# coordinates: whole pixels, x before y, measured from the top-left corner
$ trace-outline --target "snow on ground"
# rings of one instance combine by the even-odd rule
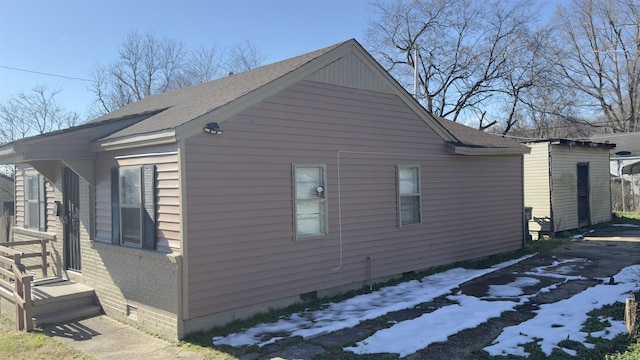
[[[622,224],[614,224],[611,226],[618,227],[627,227],[636,228],[640,228],[640,225],[630,224],[624,223]]]
[[[327,307],[321,310],[300,312],[279,320],[275,323],[260,324],[239,333],[235,333],[222,337],[213,337],[213,345],[219,345],[224,344],[232,346],[254,345],[263,346],[271,343],[281,338],[274,338],[264,341],[263,337],[275,333],[287,333],[289,337],[298,336],[307,338],[355,326],[361,321],[374,319],[390,312],[411,308],[421,303],[430,301],[440,296],[448,294],[460,284],[506,267],[533,256],[529,255],[521,258],[501,263],[486,269],[477,270],[457,268],[428,276],[419,281],[415,280],[406,282],[393,286],[385,287],[371,293],[357,296],[338,303],[329,303]]]
[[[529,355],[525,352],[523,345],[532,342],[537,342],[548,357],[554,348],[559,348],[558,344],[563,340],[568,339],[580,342],[589,348],[594,346],[586,342],[589,334],[580,331],[588,317],[587,312],[625,299],[625,295],[638,288],[640,265],[635,265],[624,268],[614,276],[616,284],[612,285],[605,283],[589,288],[574,296],[554,303],[541,305],[535,317],[517,325],[505,328],[492,345],[484,349],[494,356],[511,354],[523,356]],[[619,333],[626,332],[626,328],[623,323],[610,320],[612,324],[616,323],[615,327],[610,327],[607,331],[590,334],[595,337],[604,337],[611,338]],[[562,349],[571,355],[575,355],[574,350]]]
[[[569,270],[577,268],[589,260],[579,258],[556,261],[549,265],[538,267],[519,276],[512,283],[490,286],[486,297],[479,298],[458,293],[454,295],[449,293],[462,283],[524,260],[525,257],[480,270],[473,270],[458,268],[400,284],[383,288],[369,294],[360,295],[339,303],[329,303],[323,310],[298,312],[275,323],[257,325],[242,332],[213,338],[214,345],[227,344],[232,346],[253,345],[263,346],[283,338],[264,339],[270,334],[277,333],[289,337],[298,336],[308,338],[354,326],[364,320],[373,319],[394,311],[410,308],[440,296],[450,294],[447,298],[457,304],[448,305],[416,318],[397,323],[389,328],[380,330],[369,337],[344,350],[359,354],[396,353],[404,357],[427,347],[432,343],[444,341],[450,336],[466,329],[473,328],[506,311],[514,311],[515,307],[528,301],[539,293],[548,292],[565,282],[585,278],[581,276],[568,276]],[[539,343],[543,351],[548,355],[567,336],[588,346],[594,346],[586,342],[587,334],[580,331],[589,311],[624,299],[631,290],[637,289],[640,276],[640,265],[634,265],[624,269],[614,276],[616,283],[608,286],[609,278],[602,279],[603,284],[589,288],[570,298],[550,304],[541,305],[534,318],[517,325],[505,328],[492,344],[484,349],[493,355],[513,355],[528,356],[522,345],[535,341]],[[611,327],[597,333],[590,333],[594,337],[611,338],[626,331],[624,323],[610,319]],[[525,288],[536,285],[540,280],[532,276],[555,278],[558,282],[526,295]],[[561,349],[572,355],[576,354],[574,350]]]

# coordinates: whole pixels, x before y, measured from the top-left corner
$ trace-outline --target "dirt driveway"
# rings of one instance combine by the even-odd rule
[[[501,317],[493,319],[473,329],[463,331],[450,337],[446,343],[437,343],[406,358],[409,359],[481,359],[485,357],[473,351],[490,344],[500,333],[504,327],[515,325],[533,317],[532,309],[542,304],[551,303],[570,297],[602,282],[600,279],[610,277],[629,265],[640,262],[640,227],[617,227],[612,226],[590,233],[583,239],[559,247],[548,253],[543,253],[501,270],[489,274],[461,285],[460,289],[465,295],[482,296],[486,294],[490,285],[503,285],[515,280],[517,274],[522,274],[533,269],[545,266],[551,271],[549,264],[557,263],[562,264],[564,260],[580,258],[588,260],[573,268],[565,275],[574,276],[584,276],[587,280],[576,280],[563,283],[553,291],[541,293],[516,312],[505,312]],[[548,285],[554,280],[548,278],[535,285],[536,289],[529,289],[532,293]]]
[[[472,329],[464,330],[448,337],[447,341],[435,343],[406,357],[411,360],[434,359],[486,359],[486,353],[479,350],[491,344],[501,333],[505,327],[516,325],[533,318],[540,305],[554,303],[571,297],[603,282],[628,265],[640,263],[640,227],[611,227],[592,232],[585,238],[565,244],[547,253],[541,253],[509,266],[461,284],[451,292],[478,298],[486,297],[492,286],[508,285],[524,274],[540,280],[522,288],[525,294],[531,294],[529,301],[515,307],[513,311],[505,311],[498,317],[494,317]],[[343,352],[343,348],[362,341],[390,324],[413,319],[453,304],[445,295],[428,302],[402,310],[388,313],[376,319],[363,321],[353,327],[305,339],[295,338],[267,345],[259,350],[235,353],[240,360],[295,359],[334,360],[355,358],[353,353]],[[398,359],[398,354],[372,354],[368,359]],[[439,332],[439,324],[435,323],[423,330],[427,332]],[[553,274],[572,277],[572,281],[559,281]]]

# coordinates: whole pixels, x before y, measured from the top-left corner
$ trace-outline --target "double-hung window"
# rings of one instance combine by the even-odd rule
[[[326,188],[325,167],[313,165],[293,165],[294,188],[295,238],[300,239],[323,236],[327,236],[327,223]]]
[[[24,227],[27,228],[45,231],[45,214],[46,210],[44,178],[40,175],[24,175]]]
[[[140,168],[136,167],[120,169],[119,184],[120,194],[119,192],[120,204],[120,231],[121,243],[125,245],[140,246],[142,239],[142,210],[141,205],[142,201],[141,196],[141,173]]]
[[[416,166],[397,166],[398,202],[398,209],[399,225],[402,226],[421,223],[421,202],[420,179],[420,167]]]
[[[122,245],[148,249],[155,249],[155,165],[146,165],[144,166],[129,166],[112,169],[112,243]]]

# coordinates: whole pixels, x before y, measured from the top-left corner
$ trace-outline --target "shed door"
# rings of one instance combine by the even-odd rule
[[[65,261],[66,269],[70,270],[81,271],[80,238],[79,215],[79,176],[69,168],[64,168],[64,191],[63,195],[64,207],[64,237]]]
[[[590,225],[589,190],[589,170],[588,163],[577,163],[577,196],[578,218],[578,226],[586,226]]]

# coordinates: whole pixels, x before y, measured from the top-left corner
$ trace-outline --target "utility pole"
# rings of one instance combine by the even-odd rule
[[[415,42],[413,47],[414,49],[414,90],[413,94],[415,99],[418,100],[418,54],[419,48],[418,46]]]

